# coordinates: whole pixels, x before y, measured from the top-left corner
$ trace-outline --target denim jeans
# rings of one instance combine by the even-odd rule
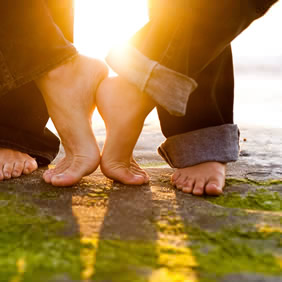
[[[159,152],[172,167],[184,167],[207,161],[219,161],[226,162],[236,160],[238,153],[238,129],[233,123],[233,69],[230,42],[254,20],[263,15],[276,0],[222,0],[215,6],[213,1],[205,0],[150,0],[151,21],[132,38],[133,54],[140,54],[134,66],[142,66],[149,62],[148,73],[141,67],[141,71],[125,68],[125,77],[132,81],[142,81],[143,90],[151,95],[158,102],[158,111],[163,132],[167,139],[159,148]],[[76,50],[70,43],[72,36],[72,13],[71,0],[38,0],[22,1],[0,1],[0,147],[12,148],[34,156],[40,164],[47,164],[57,155],[60,140],[44,127],[49,117],[42,95],[32,81],[50,69],[76,55]],[[182,118],[169,113],[182,113]],[[168,108],[173,103],[174,109]],[[122,62],[119,67],[123,69]]]
[[[37,78],[58,65],[70,59],[78,53],[71,43],[73,27],[73,13],[72,0],[38,0],[22,1],[10,0],[8,1],[0,1],[0,119],[0,147],[14,149],[28,154],[36,158],[39,165],[45,165],[51,162],[58,153],[60,142],[58,138],[48,130],[45,126],[49,118],[48,112],[43,97],[33,81]]]
[[[202,0],[149,0],[150,8],[150,21],[132,39],[125,52],[121,49],[111,51],[107,60],[116,72],[127,79],[149,95],[156,101],[160,121],[163,133],[167,139],[158,149],[159,153],[172,167],[181,168],[209,161],[228,162],[237,160],[239,148],[239,130],[233,123],[234,78],[231,46],[230,42],[255,20],[262,16],[277,0],[222,0],[218,1]],[[176,84],[175,75],[171,71],[181,74],[186,78],[179,76]]]

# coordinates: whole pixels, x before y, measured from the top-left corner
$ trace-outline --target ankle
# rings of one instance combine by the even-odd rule
[[[77,60],[77,56],[74,57],[73,56],[70,60],[63,62],[65,63],[60,64],[46,73],[42,75],[42,76],[35,80],[35,83],[39,84],[39,86],[46,83],[50,82],[54,82],[58,81],[60,82],[65,80],[65,78],[69,79],[71,76],[71,74],[75,68],[74,69],[74,64]]]

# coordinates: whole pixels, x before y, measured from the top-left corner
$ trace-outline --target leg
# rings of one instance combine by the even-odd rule
[[[92,114],[95,107],[95,96],[96,90],[99,84],[107,75],[107,69],[102,62],[79,55],[73,60],[59,67],[44,75],[36,81],[37,85],[41,91],[48,109],[49,114],[53,121],[59,134],[66,153],[65,157],[54,171],[45,174],[44,178],[46,182],[51,183],[56,186],[69,186],[78,182],[83,176],[91,173],[98,167],[100,160],[100,152],[93,133],[91,123]]]
[[[55,157],[59,149],[59,139],[45,127],[49,117],[46,107],[40,92],[33,83],[29,83],[21,87],[12,91],[0,98],[0,146],[1,150],[0,157],[0,166],[8,168],[6,179],[12,177],[18,177],[23,173],[28,174],[34,171],[38,165],[48,165]],[[12,119],[10,114],[13,114]]]
[[[192,94],[187,107],[187,114],[183,117],[176,117],[172,116],[166,111],[158,106],[158,111],[163,133],[167,137],[167,141],[158,150],[172,166],[178,168],[172,177],[173,184],[184,192],[196,195],[201,195],[205,193],[211,195],[216,195],[221,194],[225,181],[225,161],[229,161],[237,155],[238,147],[238,134],[237,129],[233,123],[233,102],[234,92],[233,69],[231,48],[229,46],[224,52],[205,68],[198,77],[199,86],[197,90]],[[236,152],[232,158],[232,154],[226,155],[225,151],[229,152],[235,150]]]
[[[49,117],[45,103],[40,92],[34,83],[30,82],[8,93],[0,98],[0,180],[4,179],[8,179],[12,177],[18,177],[23,174],[28,174],[32,172],[39,166],[44,166],[49,164],[56,156],[58,152],[60,140],[45,127]],[[59,2],[52,0],[46,1],[56,23],[61,29],[68,40],[72,41],[73,35],[73,6],[72,0],[63,0]],[[13,118],[10,117],[13,112]]]
[[[225,1],[220,8],[206,1],[190,1],[193,15],[183,21],[179,30],[175,30],[174,39],[170,42],[169,51],[165,50],[167,43],[163,40],[162,52],[151,51],[142,45],[142,50],[146,55],[179,72],[193,77],[197,80],[199,87],[191,96],[187,108],[187,114],[180,118],[173,116],[159,106],[158,110],[163,132],[168,139],[159,149],[160,154],[174,167],[179,168],[172,177],[172,182],[182,191],[196,195],[208,194],[213,195],[221,194],[225,178],[225,162],[236,160],[238,149],[238,132],[233,123],[233,70],[231,49],[229,45],[231,40],[235,37],[255,19],[262,15],[275,1],[270,1],[262,10],[258,10],[260,3],[252,1],[239,1],[235,2]],[[158,28],[163,29],[162,38],[168,37],[160,23]],[[227,24],[222,25],[216,20],[217,16]],[[184,34],[186,41],[179,42],[179,38]],[[156,15],[161,22],[162,15]],[[201,17],[198,16],[201,11]]]
[[[119,77],[106,79],[102,82],[97,94],[97,104],[99,111],[105,122],[107,131],[107,135],[102,154],[101,164],[100,164],[102,172],[108,177],[117,181],[127,184],[140,185],[148,182],[149,178],[145,171],[140,168],[133,157],[133,150],[140,134],[142,130],[144,121],[147,115],[154,106],[151,100],[145,95],[140,95],[139,91],[135,86],[130,84],[125,80]]]
[[[165,120],[160,113],[163,131],[171,124],[170,133],[164,133],[168,137],[174,137],[182,133],[193,134],[198,130],[204,129],[221,139],[227,137],[223,143],[226,147],[231,137],[232,145],[225,155],[214,152],[206,146],[206,153],[211,159],[199,159],[192,165],[186,157],[186,165],[182,163],[172,164],[165,149],[172,143],[174,138],[161,147],[160,152],[171,165],[178,167],[193,167],[193,170],[180,170],[172,177],[175,182],[180,174],[185,179],[177,183],[180,189],[185,184],[185,191],[199,195],[206,193],[214,195],[220,194],[224,185],[225,169],[223,162],[231,161],[236,159],[238,150],[238,129],[232,125],[233,99],[233,80],[232,59],[229,47],[231,41],[254,20],[263,14],[275,1],[270,1],[262,10],[258,9],[261,3],[253,1],[223,1],[220,6],[215,6],[209,1],[165,1],[172,6],[166,8],[163,1],[151,1],[153,5],[151,20],[149,24],[133,38],[132,44],[136,46],[144,55],[176,71],[195,78],[205,85],[209,85],[211,89],[206,89],[206,95],[203,87],[197,93],[203,93],[204,101],[208,108],[206,112],[198,111],[193,102],[189,102],[190,107],[187,114],[195,117],[194,125],[187,123],[187,118],[181,123],[179,119],[169,121],[171,117]],[[223,57],[225,52],[229,58],[229,63],[227,77],[230,84],[226,95],[224,91],[225,84],[221,78],[208,70],[211,64],[219,72],[225,65]],[[146,72],[148,78],[144,91],[150,94],[150,81],[157,79]],[[192,173],[194,182],[189,184],[184,183]],[[179,157],[185,152],[182,145],[181,152],[175,152]],[[224,19],[225,25],[218,22],[218,18]],[[219,136],[224,125],[223,136]],[[213,76],[211,81],[207,75]],[[193,185],[197,178],[196,186]],[[215,118],[211,114],[216,113]],[[216,175],[215,179],[210,175]],[[218,56],[222,58],[217,60]],[[193,97],[196,97],[195,91]],[[211,104],[205,102],[211,101]]]
[[[233,90],[234,89],[232,56],[230,46],[227,46],[224,51],[208,64],[203,67],[198,60],[194,60],[194,57],[202,57],[195,55],[199,52],[205,54],[204,50],[194,47],[193,44],[188,47],[185,32],[191,33],[191,27],[186,28],[186,21],[182,21],[181,25],[173,24],[170,26],[174,27],[173,37],[169,40],[170,34],[166,33],[163,23],[165,22],[163,15],[157,15],[157,21],[153,19],[151,31],[147,33],[150,34],[135,38],[135,46],[141,46],[141,51],[154,60],[158,60],[164,65],[178,72],[188,75],[192,72],[197,79],[199,86],[197,90],[190,96],[187,107],[187,114],[183,117],[176,117],[171,115],[161,107],[157,106],[163,133],[168,139],[159,149],[160,153],[169,164],[173,167],[179,168],[172,177],[172,182],[182,191],[196,195],[201,195],[205,193],[212,195],[217,195],[221,193],[225,181],[225,166],[224,161],[231,161],[232,159],[222,155],[220,151],[215,151],[213,141],[224,138],[221,134],[220,130],[221,126],[229,128],[230,124],[233,124]],[[231,128],[232,133],[235,137],[230,143],[226,140],[223,145],[229,150],[228,146],[234,146],[238,149],[238,137],[237,128]],[[159,37],[159,49],[148,44],[144,44],[144,36],[147,43],[152,40],[156,33]],[[198,42],[200,35],[197,34],[192,37],[192,42]],[[214,128],[215,133],[211,136],[211,130],[206,131],[209,128]],[[189,137],[195,133],[197,133],[195,138]],[[195,54],[190,58],[190,53]]]
[[[107,62],[117,73],[138,87],[141,92],[145,92],[157,103],[173,115],[180,116],[185,115],[187,103],[191,94],[197,86],[196,82],[198,74],[216,58],[230,43],[241,32],[256,19],[263,15],[276,0],[263,0],[259,1],[253,0],[221,1],[215,5],[211,1],[205,0],[198,1],[194,0],[168,0],[164,1],[156,0],[149,0],[152,7],[151,20],[143,30],[143,35],[139,31],[131,43],[122,48],[114,48],[107,57]]]
[[[81,177],[95,170],[99,162],[99,151],[91,129],[90,116],[94,108],[94,94],[99,83],[107,74],[107,68],[101,62],[78,55],[75,49],[65,38],[54,22],[44,1],[33,1],[27,9],[23,4],[11,1],[0,4],[0,12],[6,28],[0,28],[0,62],[1,66],[0,87],[1,94],[20,86],[30,81],[35,81],[42,94],[51,117],[58,130],[67,153],[63,168],[46,180],[54,185],[63,186],[71,185],[79,181]],[[15,44],[8,50],[9,42],[16,42],[20,44]],[[10,18],[17,19],[11,23]],[[22,10],[27,13],[21,14]]]

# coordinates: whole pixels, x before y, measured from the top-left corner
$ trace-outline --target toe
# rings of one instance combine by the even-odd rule
[[[12,177],[12,173],[14,165],[14,163],[12,162],[10,163],[5,163],[3,169],[4,179],[10,179]]]
[[[144,181],[143,183],[148,183],[150,179],[149,175],[144,171],[145,170],[135,168],[131,168],[130,170],[133,175],[138,175],[143,177]]]
[[[172,175],[171,180],[172,184],[175,185],[176,183],[176,182],[181,175],[180,171],[178,170]]]
[[[215,196],[220,195],[223,193],[223,185],[216,181],[212,181],[208,182],[205,188],[205,191],[207,195]]]
[[[48,170],[43,173],[43,178],[45,182],[50,184],[51,183],[51,179],[53,174],[54,169],[50,169],[52,170]]]
[[[43,177],[44,181],[47,183],[51,183],[51,180],[54,175],[58,175],[62,173],[63,173],[63,171],[67,169],[67,166],[65,169],[62,167],[54,167],[56,168],[49,169],[44,172]]]
[[[192,179],[188,179],[184,184],[182,190],[184,193],[189,193],[191,194],[193,190],[194,186],[194,182],[196,182]]]
[[[175,181],[175,185],[177,188],[178,189],[182,190],[188,178],[188,177],[184,175],[180,175],[180,177],[177,177],[179,178]]]
[[[203,195],[204,193],[205,183],[204,179],[197,179],[194,186],[193,193],[194,195],[199,196]]]
[[[124,170],[120,170],[118,174],[118,177],[113,180],[115,180],[127,185],[141,185],[147,183],[148,183],[148,177],[131,172],[129,169],[122,169]]]
[[[51,183],[51,178],[52,180],[53,175],[58,175],[64,172],[69,166],[69,163],[68,165],[64,164],[60,164],[58,165],[54,168],[46,170],[43,175],[43,178],[46,183]]]
[[[135,174],[140,175],[144,177],[145,183],[148,183],[150,179],[150,178],[147,172],[139,166],[139,164],[134,160],[136,159],[132,158],[130,164],[130,171],[132,171],[134,175]]]
[[[146,184],[150,181],[149,180],[147,177],[141,175],[133,174],[129,176],[125,182],[124,180],[124,184],[131,185],[139,185]]]
[[[81,161],[81,159],[73,161],[67,168],[68,169],[62,170],[64,168],[61,168],[55,171],[51,175],[51,184],[54,186],[59,186],[64,187],[71,186],[78,183],[83,177],[90,174],[96,169],[98,165],[96,161],[94,165],[93,166],[91,162],[91,166],[86,162]]]
[[[79,182],[81,178],[75,176],[68,173],[69,172],[64,172],[64,173],[52,175],[50,181],[50,182],[53,186],[62,187],[66,187],[71,186]]]
[[[38,168],[38,167],[37,163],[35,159],[30,159],[32,160],[27,160],[24,165],[23,173],[27,175],[30,174]]]
[[[21,176],[23,172],[24,166],[24,162],[22,161],[20,162],[15,162],[15,164],[13,168],[12,175],[12,177],[16,178],[17,177]]]
[[[0,164],[0,181],[3,181],[4,179],[3,168],[3,164]]]

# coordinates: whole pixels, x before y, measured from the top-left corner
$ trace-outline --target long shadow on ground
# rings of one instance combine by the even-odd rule
[[[282,212],[281,182],[256,182],[245,179],[228,179],[225,195],[216,198],[208,197],[201,198],[186,195],[174,189],[169,182],[170,169],[161,168],[147,169],[152,176],[151,184],[138,187],[121,185],[105,179],[99,171],[86,178],[76,187],[63,189],[50,187],[41,180],[42,171],[38,171],[34,175],[17,180],[0,183],[0,281],[55,282],[94,281],[109,282],[146,281],[150,282],[191,281],[207,282],[218,281],[264,281],[271,282],[282,281],[282,248],[281,235]]]

